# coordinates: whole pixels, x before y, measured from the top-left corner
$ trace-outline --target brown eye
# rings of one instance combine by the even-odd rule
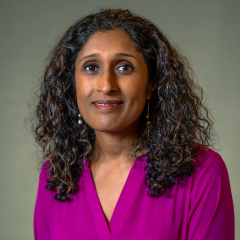
[[[93,72],[97,70],[97,66],[93,64],[89,64],[83,68],[88,71]]]
[[[132,66],[128,64],[125,64],[121,65],[118,69],[121,71],[126,71],[133,70]]]

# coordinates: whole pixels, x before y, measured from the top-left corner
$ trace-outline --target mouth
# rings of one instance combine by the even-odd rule
[[[91,103],[94,104],[95,107],[102,109],[106,109],[115,108],[119,106],[123,103],[122,101],[114,100],[108,101],[98,100]]]

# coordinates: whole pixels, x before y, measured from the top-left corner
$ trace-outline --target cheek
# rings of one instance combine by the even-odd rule
[[[138,82],[136,82],[132,84],[125,87],[124,90],[125,91],[125,95],[131,97],[128,99],[132,102],[131,103],[137,106],[138,105],[144,105],[145,102],[147,97],[146,92],[146,88],[145,84],[141,84]]]
[[[134,122],[141,114],[144,108],[146,101],[147,96],[146,95],[146,91],[144,86],[143,85],[135,84],[134,86],[134,84],[125,89],[127,91],[126,95],[129,96],[128,103],[128,105],[123,115],[125,120],[127,115],[127,121]]]
[[[78,78],[76,81],[76,88],[77,102],[80,112],[84,111],[85,107],[83,106],[86,106],[87,102],[88,99],[91,94],[92,90],[91,85],[87,84],[87,82],[85,81],[80,81]]]

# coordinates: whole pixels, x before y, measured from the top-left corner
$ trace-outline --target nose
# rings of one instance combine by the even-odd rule
[[[99,77],[97,85],[97,91],[100,92],[104,93],[105,95],[109,95],[113,93],[114,92],[116,92],[118,87],[117,86],[117,77],[114,73],[114,72],[109,69],[105,70],[104,70],[103,74]]]

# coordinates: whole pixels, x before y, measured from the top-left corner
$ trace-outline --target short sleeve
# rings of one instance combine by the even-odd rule
[[[49,199],[50,191],[45,188],[47,184],[47,177],[48,179],[47,172],[47,166],[49,161],[46,161],[42,166],[39,178],[39,182],[37,196],[35,205],[34,218],[34,239],[37,240],[46,240],[50,239],[49,234]]]
[[[225,164],[220,155],[209,148],[206,154],[206,161],[200,167],[196,167],[196,171],[193,177],[193,186],[190,199],[190,208],[188,220],[189,227],[188,232],[188,240],[210,240],[214,239],[223,240],[234,240],[235,223],[234,216],[234,208],[228,172]]]

